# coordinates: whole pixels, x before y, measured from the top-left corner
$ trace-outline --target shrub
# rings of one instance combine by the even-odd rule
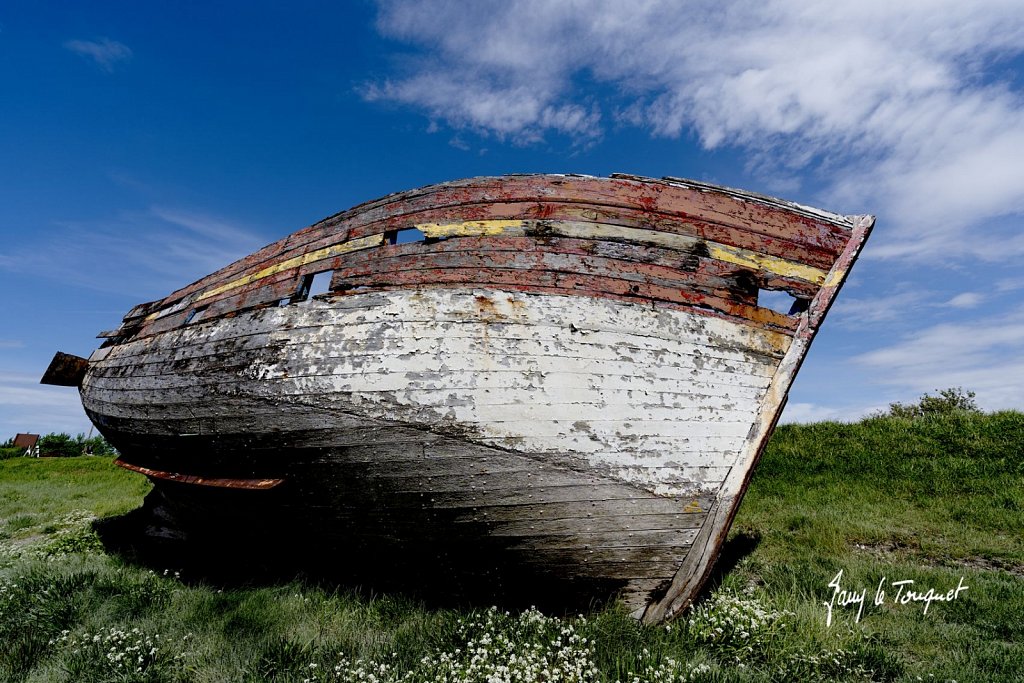
[[[50,433],[40,438],[39,443],[40,455],[48,457],[74,457],[82,454],[81,446],[68,433]]]
[[[81,433],[74,437],[66,433],[50,433],[40,438],[39,445],[41,455],[49,457],[73,457],[83,455],[92,455],[109,456],[116,455],[117,451],[101,436],[87,437]]]
[[[8,459],[22,456],[26,454],[26,449],[19,447],[15,447],[14,442],[14,438],[10,438],[0,444],[0,460]]]
[[[917,403],[907,404],[896,402],[890,404],[887,415],[900,418],[917,418],[960,413],[981,413],[975,401],[975,391],[964,391],[960,386],[941,390],[937,390],[936,396],[925,393]]]
[[[100,456],[112,456],[117,455],[117,451],[104,437],[99,435],[89,438],[85,438],[80,434],[77,438],[81,443],[85,454]]]

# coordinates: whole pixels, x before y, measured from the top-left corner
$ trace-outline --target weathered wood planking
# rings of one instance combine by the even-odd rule
[[[688,468],[710,466],[701,453],[735,452],[747,433],[769,380],[771,360],[739,345],[756,337],[741,327],[675,310],[662,315],[679,318],[664,329],[691,329],[687,344],[710,349],[722,347],[726,338],[749,365],[763,366],[758,374],[712,369],[699,362],[681,368],[650,363],[656,357],[692,358],[679,352],[669,339],[649,357],[589,360],[590,349],[601,344],[601,331],[558,337],[559,352],[547,353],[538,345],[524,350],[518,338],[495,334],[488,319],[475,317],[482,296],[433,290],[395,293],[387,307],[336,309],[333,324],[290,329],[290,349],[311,354],[295,360],[270,343],[244,367],[195,366],[189,375],[204,382],[199,387],[161,386],[145,376],[141,385],[131,374],[104,378],[103,367],[116,361],[116,352],[98,364],[86,408],[124,417],[146,405],[170,417],[203,416],[211,409],[225,411],[222,399],[231,391],[257,397],[262,391],[281,398],[297,397],[372,416],[422,424],[458,424],[478,443],[537,451],[601,453],[591,466],[607,470],[644,464],[632,454],[673,452],[677,478],[651,482],[653,490],[667,492],[689,480],[712,486],[719,480],[710,470],[699,475]],[[554,344],[555,329],[541,325],[559,304],[544,297],[511,294],[486,300],[489,315],[514,319],[522,330],[546,330]],[[342,337],[355,321],[372,312],[382,320],[401,320],[399,334],[386,325],[377,326],[371,355],[333,354],[317,346],[317,339]],[[503,390],[491,400],[486,395],[490,388],[466,389],[449,386],[445,375],[453,369],[481,379],[496,371],[518,370],[531,379],[528,388]],[[429,332],[435,325],[424,312],[436,309],[469,318],[460,325],[461,338],[440,337]],[[609,302],[584,298],[577,302],[574,312],[582,321],[598,321],[609,316]],[[436,367],[438,376],[413,389],[406,376]],[[640,387],[645,394],[671,394],[670,404],[653,408],[642,400]],[[207,324],[257,332],[239,318]],[[617,307],[618,319],[647,316],[647,311]],[[619,377],[640,377],[637,389],[620,389]],[[574,387],[560,381],[567,370],[581,375]],[[403,377],[393,389],[379,384],[390,376]],[[210,328],[204,337],[226,341],[226,335]],[[709,415],[723,408],[732,419],[709,419]],[[322,374],[302,376],[295,371],[317,367]],[[274,324],[275,316],[264,316],[250,324]],[[308,307],[294,315],[320,315]],[[401,343],[404,338],[418,341],[412,349]],[[655,340],[629,340],[635,347]],[[481,344],[487,346],[487,353],[472,350]],[[161,358],[152,347],[148,355]],[[586,349],[575,348],[585,339]],[[627,474],[636,485],[640,478]]]
[[[685,232],[742,248],[752,247],[765,253],[794,254],[809,261],[818,249],[824,251],[817,264],[827,267],[846,243],[842,216],[802,216],[789,205],[756,199],[736,201],[727,195],[679,183],[659,184],[641,180],[539,176],[531,178],[486,178],[450,183],[398,194],[386,200],[364,204],[321,221],[169,296],[163,303],[173,302],[235,275],[317,248],[319,239],[332,244],[342,234],[346,239],[371,234],[380,227],[388,231],[407,227],[417,222],[417,212],[433,211],[440,217],[479,220],[522,217],[547,219],[564,217],[556,212],[561,203],[582,210],[582,215],[568,214],[565,218],[583,218],[589,210],[596,219],[603,212],[611,216],[627,216],[635,212],[639,224]],[[488,209],[505,205],[516,207],[512,212],[491,214]],[[429,214],[418,217],[429,220]]]
[[[468,179],[391,195],[324,219],[160,300],[136,306],[91,358],[80,389],[87,412],[135,469],[152,473],[154,505],[187,527],[202,528],[213,514],[243,525],[256,517],[277,528],[321,534],[397,567],[424,567],[495,587],[548,585],[555,594],[619,594],[638,618],[659,622],[683,610],[708,574],[806,349],[871,228],[871,219],[843,217],[747,193],[674,179],[516,176]],[[785,290],[797,300],[789,315],[758,305],[762,290]],[[300,303],[312,274],[332,271],[330,293]],[[276,482],[264,491],[252,482]]]
[[[545,238],[557,235],[603,240],[620,240],[637,244],[655,244],[696,251],[724,261],[765,271],[768,276],[759,284],[766,288],[780,287],[792,289],[785,279],[792,276],[819,283],[822,271],[769,253],[774,239],[761,237],[755,252],[745,247],[712,241],[690,235],[677,235],[645,226],[635,227],[580,221],[545,220],[500,220],[415,224],[430,236],[465,237],[477,234],[525,234]],[[159,332],[188,314],[180,308],[196,303],[208,302],[240,289],[244,291],[267,279],[267,291],[247,293],[247,305],[269,305],[281,294],[268,288],[282,278],[290,283],[304,273],[336,269],[347,255],[380,246],[387,235],[379,232],[355,237],[351,226],[337,229],[329,236],[318,241],[297,244],[290,238],[278,244],[290,243],[293,253],[270,249],[274,259],[259,261],[257,255],[221,271],[221,282],[210,287],[206,279],[169,297],[162,308],[151,313],[146,318],[158,320],[171,312],[176,316],[172,321],[150,323],[141,330],[132,327],[131,334]],[[722,313],[741,316],[754,322],[785,326],[784,318],[775,318],[767,311],[759,313],[719,305],[718,310]],[[598,283],[593,292],[617,296],[628,296],[637,292],[606,290]],[[735,293],[739,299],[750,296],[750,283],[746,283]],[[685,303],[704,305],[699,297],[691,297]],[[572,289],[588,288],[586,283],[573,283]],[[209,314],[223,314],[217,305]]]

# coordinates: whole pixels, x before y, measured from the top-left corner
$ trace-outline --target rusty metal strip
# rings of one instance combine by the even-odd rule
[[[168,472],[131,464],[121,459],[116,459],[115,464],[128,470],[140,473],[148,477],[175,482],[213,487],[250,490],[265,490],[273,488],[280,484],[285,480],[280,478],[250,479],[220,478],[212,478]]]

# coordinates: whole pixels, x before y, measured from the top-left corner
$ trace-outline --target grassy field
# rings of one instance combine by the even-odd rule
[[[967,413],[917,419],[877,418],[854,424],[827,423],[780,427],[759,466],[709,594],[697,608],[667,627],[641,627],[616,608],[570,618],[489,610],[432,609],[400,595],[374,595],[297,581],[228,587],[189,579],[173,567],[142,567],[105,554],[90,522],[137,508],[149,485],[100,458],[0,460],[0,681],[550,681],[748,681],[861,680],[1024,681],[1024,413],[1008,412],[987,415]],[[960,585],[968,587],[947,602],[906,601],[908,590],[945,596]],[[851,592],[865,591],[864,607],[843,604],[831,583]],[[885,598],[875,604],[880,584]]]

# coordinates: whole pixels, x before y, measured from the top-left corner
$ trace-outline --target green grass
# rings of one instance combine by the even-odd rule
[[[989,415],[957,414],[919,419],[877,418],[854,424],[827,423],[780,427],[761,462],[735,523],[730,548],[748,549],[715,584],[713,596],[668,627],[641,627],[615,606],[577,619],[549,618],[532,611],[519,614],[430,608],[397,595],[367,595],[298,582],[224,589],[175,576],[175,567],[147,570],[105,555],[88,522],[137,508],[149,485],[101,458],[0,460],[0,661],[0,681],[312,681],[403,680],[409,681],[545,680],[641,681],[906,680],[1021,681],[1024,661],[1024,414],[1008,412]],[[954,602],[933,604],[925,615],[921,604],[893,604],[891,581],[913,579],[916,587],[949,590],[962,578],[968,588]],[[836,608],[831,627],[825,625],[828,584],[842,569],[844,587],[868,590],[868,603],[858,623],[854,608]],[[889,599],[875,607],[870,598],[884,576]]]
[[[122,514],[138,506],[150,486],[144,478],[114,466],[109,458],[97,457],[51,458],[19,458],[0,461],[0,536],[8,543],[24,543],[54,533],[64,526],[65,519],[83,516],[105,517]]]

